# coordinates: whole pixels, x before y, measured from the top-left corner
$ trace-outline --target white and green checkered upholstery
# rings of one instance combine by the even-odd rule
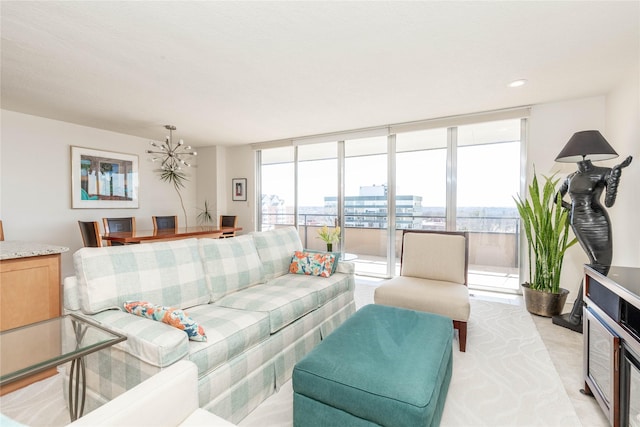
[[[216,302],[216,304],[224,307],[269,313],[270,323],[270,332],[273,333],[286,326],[304,315],[317,308],[317,296],[315,291],[309,288],[262,285],[259,285],[231,294]]]
[[[190,308],[189,315],[193,318],[203,327],[207,336],[207,342],[190,345],[189,359],[197,365],[199,376],[203,376],[214,369],[239,355],[258,344],[268,339],[270,335],[268,314],[264,313],[242,310],[236,310],[210,304]]]
[[[188,359],[198,365],[199,406],[235,422],[239,421],[290,377],[294,364],[355,311],[353,299],[354,273],[353,263],[340,262],[336,273],[328,278],[287,274],[293,251],[303,249],[296,229],[291,227],[227,239],[188,240],[103,248],[84,248],[75,254],[76,277],[65,279],[65,308],[127,335],[126,341],[86,356],[88,408],[95,408],[179,360]],[[126,313],[121,310],[123,301],[137,299],[181,308],[204,328],[208,340],[204,342],[189,341],[185,333],[166,324]]]
[[[161,322],[156,321],[131,314],[124,311],[115,310],[106,310],[91,316],[83,316],[90,320],[96,322],[127,336],[127,340],[115,345],[122,348],[128,353],[145,363],[158,368],[164,368],[188,356],[189,352],[189,339],[185,332]]]
[[[124,302],[130,300],[143,300],[156,304],[185,309],[196,305],[208,303],[210,297],[199,252],[197,238],[165,242],[96,248],[83,248],[77,251],[73,257],[80,299],[80,306],[83,312],[89,314],[112,308],[122,308]]]
[[[296,274],[288,274],[281,276],[269,281],[269,286],[298,287],[310,289],[317,294],[318,307],[322,306],[328,301],[340,294],[351,290],[350,279],[353,278],[346,274],[339,273],[335,273],[328,278]]]
[[[296,228],[292,226],[268,231],[251,233],[264,268],[265,279],[269,280],[282,275],[288,273],[292,257],[295,251],[301,251],[303,248]]]
[[[251,236],[246,235],[230,239],[200,239],[200,248],[207,280],[211,293],[211,302],[218,300],[226,295],[253,285],[264,283],[264,273],[261,261]]]

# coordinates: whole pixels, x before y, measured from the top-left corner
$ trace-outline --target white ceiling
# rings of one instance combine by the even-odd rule
[[[166,123],[177,126],[177,135],[193,146],[244,144],[512,107],[558,100],[606,94],[631,67],[637,66],[640,54],[640,2],[529,1],[461,2],[456,1],[390,2],[199,2],[157,1],[123,2],[62,1],[30,2],[1,1],[1,104],[1,108],[157,140],[164,138]],[[507,88],[508,81],[526,77],[530,84],[517,89]]]

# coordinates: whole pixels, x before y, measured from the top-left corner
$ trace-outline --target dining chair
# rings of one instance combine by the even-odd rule
[[[96,221],[78,221],[80,229],[84,247],[101,247],[102,244],[99,227],[99,223]]]
[[[0,220],[0,241],[4,241],[4,233],[3,229],[2,220]]]
[[[233,215],[221,215],[219,225],[220,228],[227,227],[237,227],[237,216]],[[223,232],[220,238],[226,238],[235,237],[236,234],[234,230],[230,232]]]
[[[135,217],[122,217],[120,218],[103,218],[104,229],[106,233],[117,232],[135,232]],[[114,242],[108,242],[108,244],[113,246],[122,245],[122,243]]]
[[[123,217],[121,218],[103,218],[103,222],[106,233],[115,232],[135,232],[135,217]]]
[[[171,229],[175,230],[178,226],[178,221],[177,214],[173,216],[152,216],[154,230]]]

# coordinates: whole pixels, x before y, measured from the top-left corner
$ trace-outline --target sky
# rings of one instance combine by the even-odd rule
[[[458,151],[458,175],[457,179],[458,207],[472,206],[515,207],[513,197],[519,192],[520,178],[520,144],[516,142],[460,147]],[[444,206],[446,197],[446,156],[445,149],[398,153],[396,157],[396,171],[397,195],[417,195],[423,198],[423,206]],[[299,206],[324,206],[324,196],[337,196],[337,159],[301,162],[299,169]],[[361,186],[383,185],[387,183],[387,155],[372,155],[371,156],[349,157],[345,160],[345,196],[357,196]],[[293,164],[279,164],[265,166],[262,182],[264,194],[278,194],[289,205],[293,205]]]

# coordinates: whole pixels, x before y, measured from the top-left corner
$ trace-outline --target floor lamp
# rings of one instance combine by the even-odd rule
[[[606,276],[611,265],[613,253],[611,225],[608,213],[600,201],[602,193],[605,192],[605,207],[611,207],[615,202],[622,169],[631,163],[632,157],[628,157],[621,163],[611,168],[594,166],[592,162],[615,158],[619,156],[598,130],[588,130],[575,133],[556,158],[556,162],[577,163],[579,169],[568,176],[559,189],[559,194],[563,197],[568,193],[571,199],[571,204],[562,199],[562,206],[570,211],[570,220],[572,229],[581,246],[589,258],[589,266]],[[582,332],[583,283],[570,313],[554,316],[551,322],[578,332]]]

